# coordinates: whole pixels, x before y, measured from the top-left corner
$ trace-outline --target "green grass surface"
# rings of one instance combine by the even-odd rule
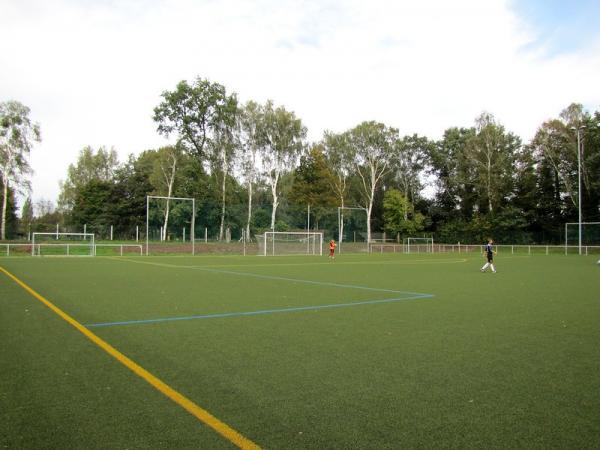
[[[263,448],[352,448],[361,449],[434,448],[599,448],[600,435],[600,268],[591,256],[497,255],[498,274],[478,272],[484,260],[478,255],[381,255],[341,255],[333,262],[324,257],[261,257],[0,258],[1,265],[84,325],[266,311],[270,313],[93,327],[88,328],[141,366]],[[0,448],[229,448],[233,445],[140,379],[4,275],[0,273]],[[330,308],[281,312],[276,310],[394,299],[405,300]],[[431,294],[420,298],[404,292]]]

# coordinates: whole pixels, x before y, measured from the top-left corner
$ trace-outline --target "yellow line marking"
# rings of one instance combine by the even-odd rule
[[[10,272],[0,266],[0,270],[26,291],[79,331],[86,337],[102,349],[174,402],[241,449],[261,449],[258,445],[242,435],[226,424],[175,390],[113,347],[81,324],[34,290]]]

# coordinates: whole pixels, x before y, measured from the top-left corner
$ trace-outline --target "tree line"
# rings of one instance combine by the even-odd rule
[[[346,226],[361,229],[369,241],[375,231],[392,236],[433,236],[437,242],[478,242],[488,236],[510,243],[555,243],[564,240],[564,222],[577,222],[579,203],[578,177],[581,173],[581,206],[585,221],[600,221],[600,112],[588,113],[580,104],[570,104],[558,117],[542,123],[529,144],[507,129],[489,112],[480,113],[472,126],[447,128],[438,141],[415,134],[402,136],[396,127],[374,121],[365,121],[344,132],[326,131],[318,142],[308,142],[306,127],[295,113],[270,101],[241,103],[235,93],[228,93],[223,85],[199,78],[190,83],[182,81],[171,91],[165,91],[153,114],[158,133],[173,138],[176,144],[157,149],[150,149],[119,163],[115,149],[86,147],[80,151],[77,161],[68,167],[56,208],[34,214],[30,199],[24,201],[19,219],[14,194],[29,170],[25,159],[34,141],[39,140],[39,126],[30,123],[24,132],[23,121],[30,111],[21,109],[21,141],[14,138],[17,112],[11,116],[6,102],[1,107],[0,161],[2,173],[3,223],[2,233],[13,237],[31,230],[54,229],[56,223],[73,230],[87,229],[104,235],[110,225],[118,236],[131,237],[132,230],[146,225],[146,195],[196,198],[197,227],[220,241],[240,236],[243,230],[248,237],[267,229],[282,230],[305,229],[309,207],[311,227],[327,230],[334,237],[338,231],[338,207],[361,207],[360,213]],[[156,203],[149,220],[161,229],[159,238],[165,239],[190,225],[191,209],[189,202],[164,201]]]

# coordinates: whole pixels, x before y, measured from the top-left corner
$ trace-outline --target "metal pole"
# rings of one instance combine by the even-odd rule
[[[148,236],[149,220],[148,216],[149,212],[149,197],[147,196],[146,215],[146,256],[148,256]]]
[[[577,128],[577,146],[578,168],[578,251],[580,256],[582,253],[582,222],[581,187],[581,155],[580,136],[580,132],[581,128]]]
[[[308,204],[307,207],[307,231],[309,234],[310,230],[310,204]],[[308,235],[307,238],[307,254],[311,253],[310,252],[310,235]]]
[[[190,232],[192,244],[192,254],[195,255],[195,200],[193,197],[192,202],[192,209],[193,207],[192,216],[191,230]]]
[[[340,207],[337,208],[338,216],[338,253],[341,254],[342,239],[341,238],[342,234],[341,223],[340,219],[341,219],[340,211]]]

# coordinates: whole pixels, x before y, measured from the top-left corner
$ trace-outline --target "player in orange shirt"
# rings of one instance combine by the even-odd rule
[[[332,239],[329,244],[329,248],[330,254],[329,252],[329,257],[333,259],[335,258],[334,254],[336,246],[335,240]]]

